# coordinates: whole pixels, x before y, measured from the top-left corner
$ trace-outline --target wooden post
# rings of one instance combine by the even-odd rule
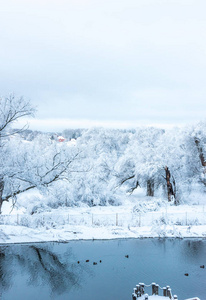
[[[156,288],[156,283],[152,283],[152,295],[155,294]]]
[[[177,295],[174,295],[174,300],[178,300],[178,299]]]
[[[142,296],[144,293],[144,283],[139,283],[140,287],[140,292]]]
[[[168,296],[171,300],[172,298],[172,296],[171,289],[168,285],[167,290],[167,298]]]
[[[136,291],[137,297],[141,297],[140,285],[138,285],[140,284],[136,285]]]
[[[167,296],[167,291],[166,287],[163,287],[163,296],[167,297],[165,296]]]
[[[156,284],[156,295],[158,295],[159,291],[159,286],[160,285]]]
[[[137,298],[134,292],[132,295],[132,300],[136,300]]]
[[[140,288],[140,286],[138,285],[136,285],[135,294],[136,292],[137,296],[139,296]]]
[[[116,226],[118,226],[118,213],[116,213]]]

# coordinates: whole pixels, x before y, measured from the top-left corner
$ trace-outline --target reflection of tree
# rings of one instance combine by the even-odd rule
[[[10,285],[11,287],[12,271],[9,267],[10,267],[10,262],[9,264],[10,259],[7,257],[5,253],[7,252],[8,248],[7,246],[3,247],[0,247],[0,291],[9,289]]]
[[[183,245],[184,255],[188,257],[196,258],[200,258],[204,256],[204,244],[202,240],[186,240]]]
[[[47,247],[43,246],[31,245],[33,246],[18,246],[0,247],[0,290],[5,291],[12,285],[11,281],[13,273],[8,269],[18,270],[20,266],[21,273],[25,273],[29,278],[28,285],[40,286],[41,284],[49,286],[53,294],[61,294],[68,291],[72,288],[80,288],[80,283],[83,279],[82,272],[89,272],[89,265],[83,264],[71,263],[72,253],[56,254]],[[9,252],[6,248],[9,248]]]
[[[70,265],[62,263],[59,259],[57,255],[48,250],[34,246],[30,247],[35,252],[39,262],[38,275],[40,271],[43,275],[45,279],[45,276],[47,280],[51,287],[53,293],[54,292],[61,293],[69,289],[73,286],[78,285],[79,279],[78,272],[77,268],[75,271]],[[35,276],[37,275],[36,273]]]

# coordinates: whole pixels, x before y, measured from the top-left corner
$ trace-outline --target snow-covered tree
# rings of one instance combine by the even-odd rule
[[[199,172],[199,176],[200,182],[202,182],[206,187],[206,122],[200,122],[197,124],[192,126],[189,130],[189,134],[190,138],[189,141],[191,145],[192,152],[196,154],[196,160],[197,162],[197,155],[198,153],[199,163],[199,164],[196,162],[196,169],[197,167]]]
[[[118,159],[127,147],[128,139],[128,133],[120,130],[110,130],[102,128],[93,128],[84,132],[82,136],[77,141],[77,147],[84,147],[84,156],[81,161],[81,168],[84,172],[75,173],[73,182],[70,188],[70,198],[73,194],[73,202],[85,203],[89,205],[97,205],[118,204],[119,202],[116,196],[115,191],[112,187],[111,182],[114,175],[115,174],[114,167]]]
[[[23,98],[16,98],[13,96],[6,98],[1,98],[1,125],[0,130],[1,136],[0,175],[0,213],[1,211],[2,203],[11,199],[15,202],[17,196],[22,193],[35,188],[40,190],[45,188],[64,178],[68,179],[69,175],[74,163],[80,152],[80,150],[76,147],[68,147],[67,144],[59,144],[50,140],[47,135],[41,135],[39,136],[31,142],[25,141],[17,137],[11,135],[8,130],[10,125],[21,117],[31,115],[34,111],[29,102],[25,102]]]
[[[164,166],[165,170],[163,171],[166,182],[167,182],[168,198],[169,202],[172,195],[176,198],[176,202],[180,202],[191,188],[194,183],[198,183],[200,178],[201,168],[202,170],[201,161],[199,155],[199,151],[196,145],[196,134],[193,128],[186,127],[184,128],[176,128],[167,131],[161,139],[159,145],[158,154],[163,166]],[[167,174],[166,169],[167,167],[170,173],[170,181],[169,181],[172,186],[172,194],[168,185]],[[203,142],[203,135],[201,139]]]
[[[6,162],[3,175],[4,177],[4,189],[1,201],[7,201],[12,198],[15,202],[17,196],[22,193],[35,188],[41,191],[41,190],[46,194],[49,186],[63,179],[67,180],[69,179],[69,175],[73,170],[75,162],[80,153],[79,149],[75,147],[69,147],[65,144],[53,142],[46,136],[39,136],[31,142],[24,141],[17,139],[13,139],[8,143],[6,152],[4,155]]]
[[[1,212],[1,208],[3,200],[2,200],[4,188],[4,173],[6,160],[5,159],[5,155],[6,151],[5,148],[6,138],[8,138],[11,134],[9,130],[12,124],[17,121],[21,118],[27,116],[33,116],[35,110],[34,109],[31,105],[29,101],[27,101],[22,97],[16,97],[12,94],[11,94],[7,97],[0,97],[0,214]],[[15,131],[18,132],[24,129],[22,129]]]
[[[139,186],[145,188],[147,196],[153,196],[155,191],[161,186],[167,195],[168,201],[174,200],[177,204],[187,193],[195,183],[202,182],[205,184],[206,148],[206,127],[204,123],[200,123],[195,126],[182,128],[176,128],[166,131],[155,128],[141,128],[136,130],[135,134],[132,135],[124,154],[117,162],[115,167],[118,186],[128,185],[127,191],[132,192]]]
[[[161,167],[161,163],[159,159],[157,150],[160,137],[164,134],[164,131],[156,128],[139,128],[131,137],[130,141],[126,150],[123,156],[119,160],[115,167],[117,175],[117,185],[122,186],[120,185],[127,184],[128,186],[128,191],[132,192],[139,186],[145,187],[147,190],[147,196],[154,196],[154,186],[159,184],[157,179],[158,175],[158,172]]]

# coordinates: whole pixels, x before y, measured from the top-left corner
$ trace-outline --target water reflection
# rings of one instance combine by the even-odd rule
[[[184,255],[188,256],[189,259],[197,257],[202,257],[204,250],[205,252],[204,245],[203,240],[186,240],[185,242],[184,240],[184,245],[183,249],[184,251]]]
[[[5,247],[0,247],[0,291],[7,290],[12,286],[12,274],[13,272],[11,268],[10,270],[10,259],[6,254],[9,247],[7,247],[3,246]]]
[[[17,275],[18,271],[20,271],[21,276],[26,274],[27,278],[27,285],[39,286],[44,285],[48,286],[53,294],[61,294],[67,292],[72,288],[80,288],[84,273],[88,274],[92,277],[92,272],[86,264],[78,264],[74,260],[74,256],[70,250],[70,249],[62,254],[58,254],[52,251],[51,247],[35,244],[37,245],[25,246],[15,246],[0,247],[0,290],[5,291],[12,287],[13,283],[13,277]]]

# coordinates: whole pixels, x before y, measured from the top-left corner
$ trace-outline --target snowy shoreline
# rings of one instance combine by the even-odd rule
[[[129,229],[115,226],[109,227],[96,227],[74,226],[67,225],[58,227],[54,229],[45,230],[45,228],[35,229],[27,228],[22,226],[0,225],[0,245],[22,243],[29,243],[52,242],[65,242],[81,240],[102,240],[125,239],[161,238],[181,238],[179,239],[188,238],[206,238],[206,225],[193,226],[189,232],[188,230],[188,226],[169,226],[171,225],[162,226],[155,232],[151,227],[145,226],[139,228],[135,227]]]
[[[146,238],[206,238],[206,213],[204,203],[192,205],[184,204],[177,206],[172,205],[157,198],[137,197],[137,199],[134,195],[124,200],[124,205],[116,206],[98,206],[90,207],[86,206],[76,207],[61,207],[33,214],[29,214],[19,208],[14,209],[10,215],[10,204],[5,205],[3,214],[0,217],[0,244],[30,243],[49,242],[66,242],[80,240],[97,240],[126,239],[133,238],[137,239]]]

